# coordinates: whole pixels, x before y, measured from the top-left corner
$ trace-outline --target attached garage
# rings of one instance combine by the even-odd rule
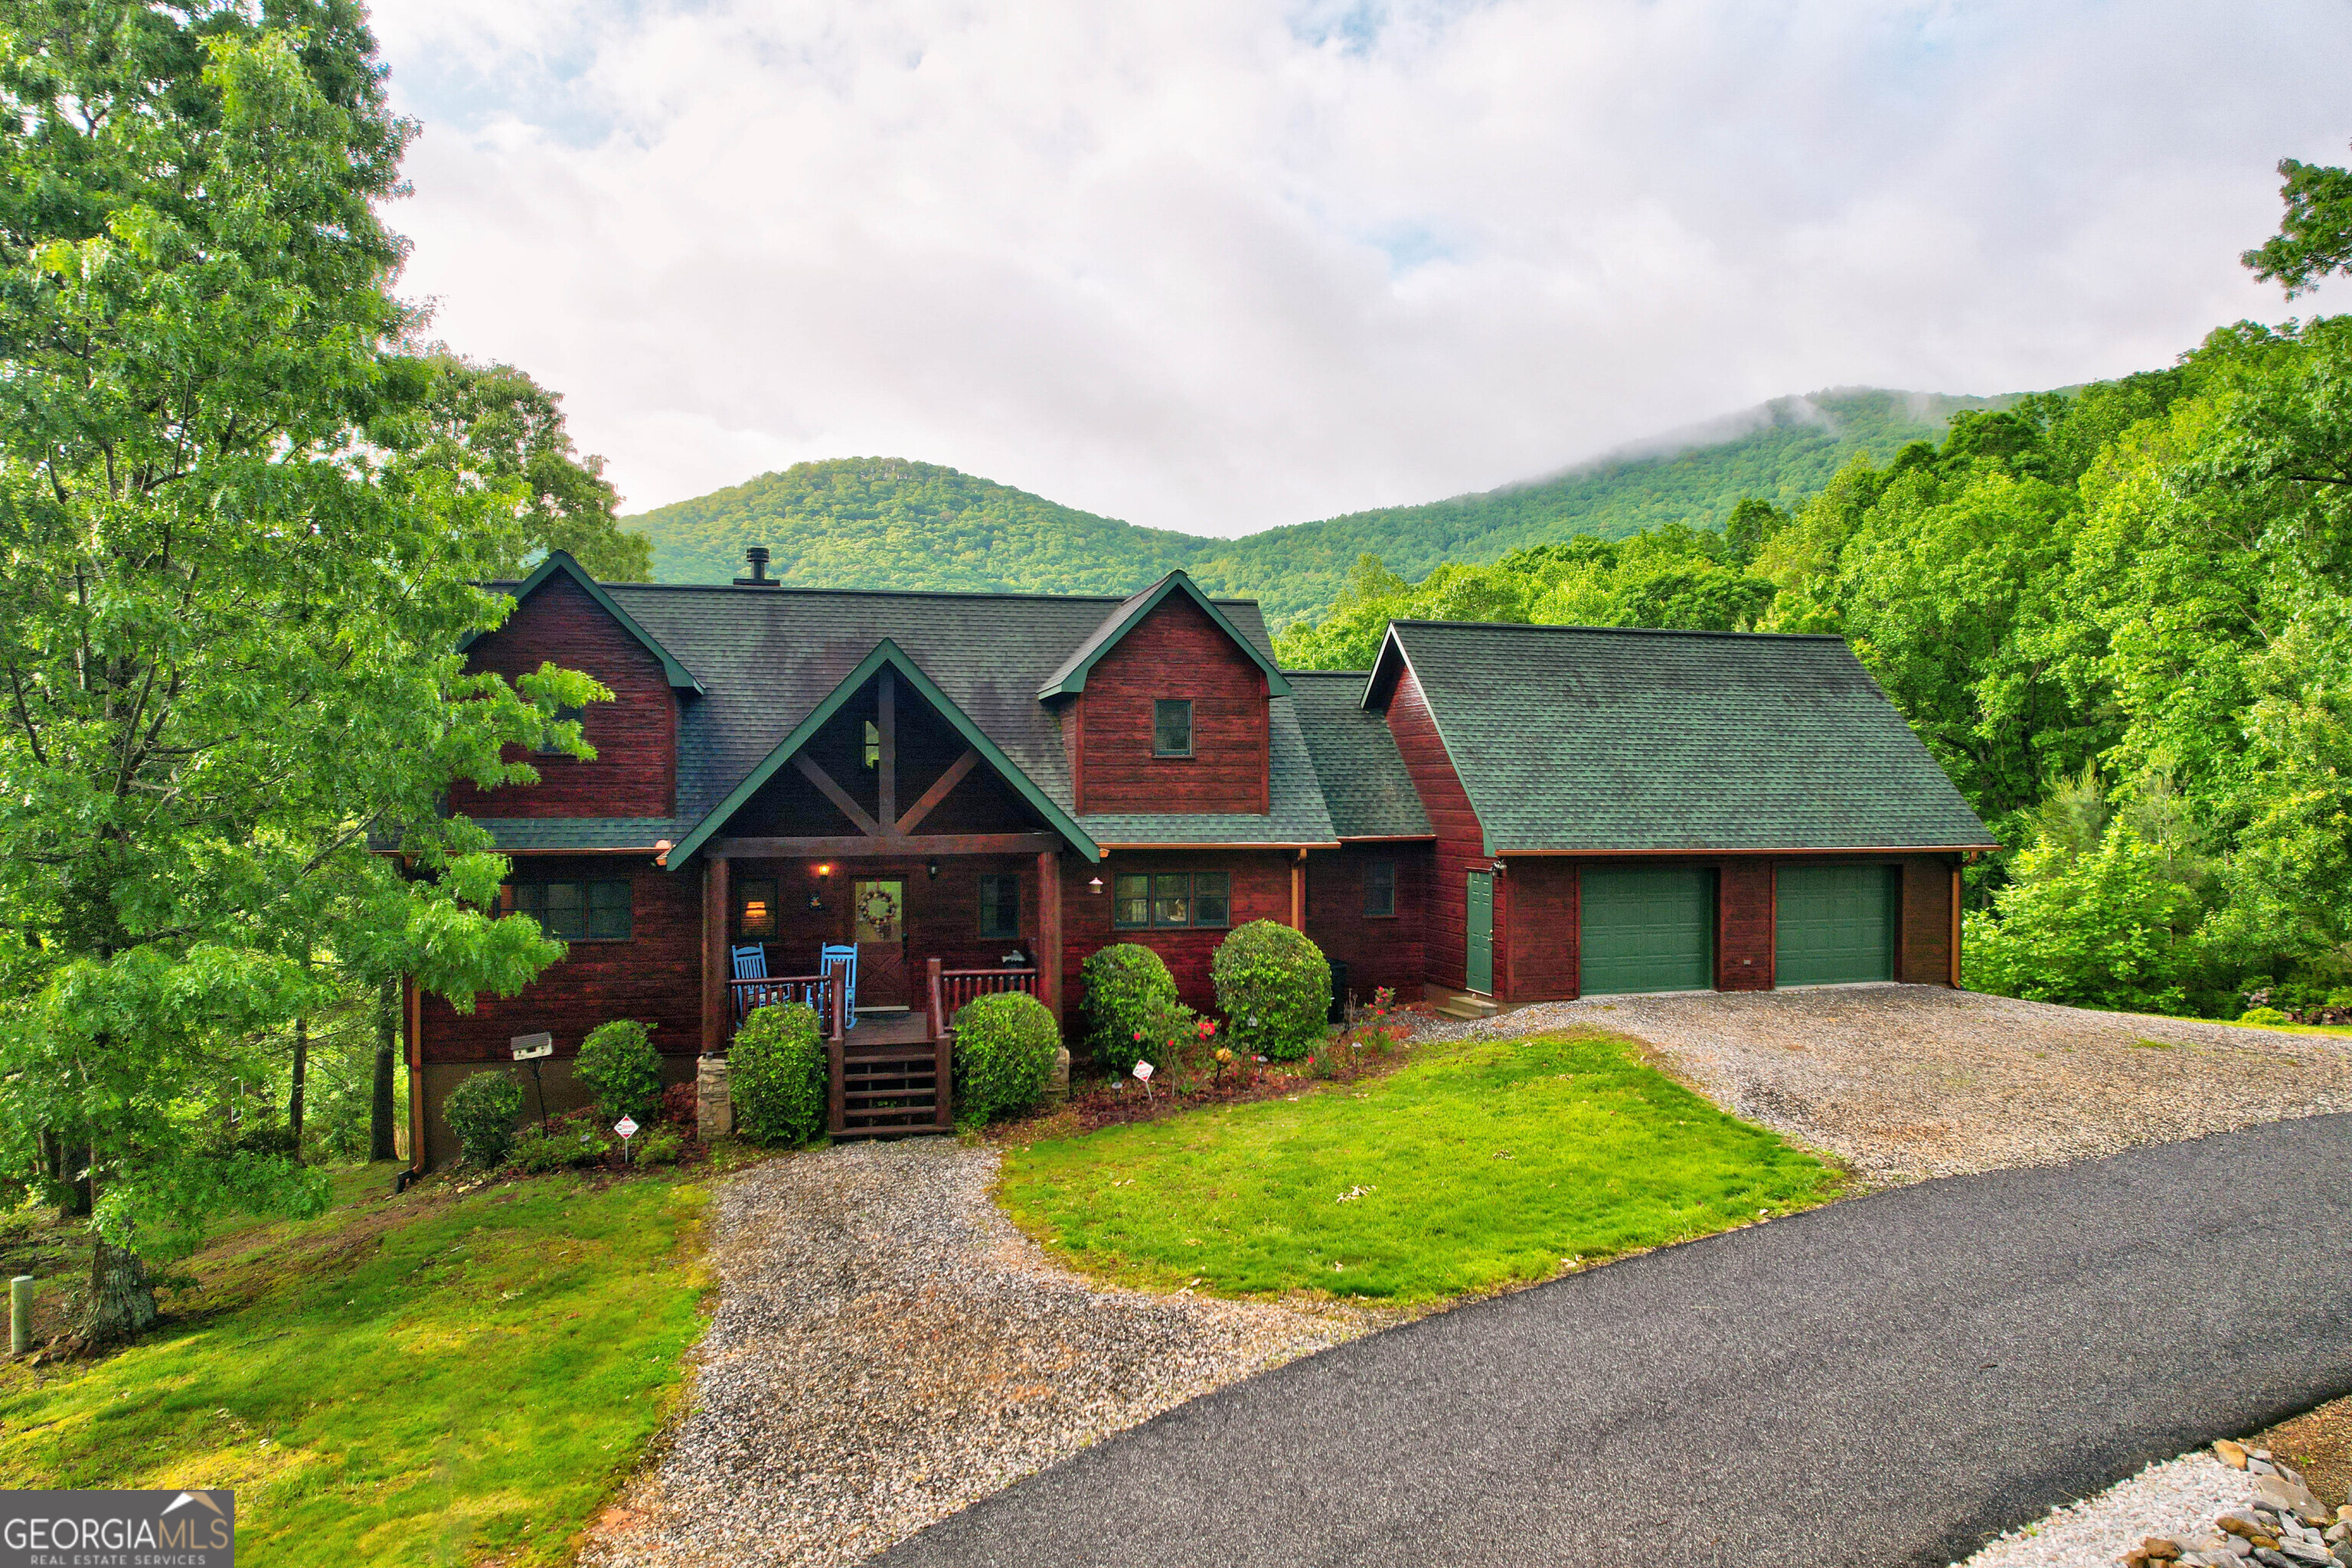
[[[1706,990],[1714,986],[1715,873],[1710,868],[1587,868],[1580,881],[1580,988],[1582,994]]]
[[[1780,986],[1885,981],[1895,978],[1900,868],[1868,864],[1780,865],[1776,880],[1775,984]]]

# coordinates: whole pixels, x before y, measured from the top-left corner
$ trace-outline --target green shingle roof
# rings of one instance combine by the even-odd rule
[[[1107,596],[742,588],[724,585],[609,584],[602,589],[646,635],[700,678],[701,694],[688,696],[680,707],[677,817],[660,836],[678,841],[740,784],[886,639],[896,644],[1058,809],[1075,816],[1072,783],[1056,716],[1036,695],[1077,648],[1113,620],[1125,601]],[[1270,700],[1271,811],[1265,815],[1141,813],[1077,816],[1085,834],[1098,845],[1203,843],[1323,844],[1335,837],[1290,696]],[[501,847],[553,850],[612,847],[607,819],[505,819],[495,827]],[[1255,603],[1220,599],[1213,607],[1258,658],[1274,666],[1272,641]]]
[[[1383,714],[1362,706],[1370,672],[1286,671],[1297,705],[1300,724],[1336,832],[1339,838],[1431,837],[1433,828]]]
[[[1257,664],[1267,679],[1269,693],[1277,696],[1290,695],[1288,688],[1268,648],[1259,647],[1181,569],[1172,571],[1154,584],[1120,603],[1049,675],[1037,692],[1040,700],[1081,693],[1090,668],[1172,593],[1189,598]]]
[[[1993,847],[1991,837],[1841,637],[1402,621],[1392,624],[1375,667],[1368,700],[1384,708],[1403,663],[1409,661],[1485,832],[1488,854],[1544,850],[1592,851]]]

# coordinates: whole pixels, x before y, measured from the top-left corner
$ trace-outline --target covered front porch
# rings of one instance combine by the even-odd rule
[[[673,872],[698,863],[702,895],[702,1054],[723,1057],[740,1025],[760,1005],[806,1003],[822,1019],[833,1059],[830,1127],[836,1135],[951,1128],[953,1018],[975,996],[1011,989],[1033,994],[1060,1021],[1062,1011],[1062,856],[1099,854],[1083,832],[892,644],[885,641],[667,858]]]

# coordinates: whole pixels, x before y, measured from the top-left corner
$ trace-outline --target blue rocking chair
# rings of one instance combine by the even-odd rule
[[[731,948],[733,977],[738,980],[768,979],[764,945],[752,945]]]
[[[834,978],[843,988],[843,1014],[845,1029],[856,1027],[856,949],[854,944],[824,944],[821,946],[820,972]]]

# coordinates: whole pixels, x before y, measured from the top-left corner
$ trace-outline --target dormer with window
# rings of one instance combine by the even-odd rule
[[[1279,670],[1186,575],[1179,571],[1118,606],[1040,689],[1039,698],[1060,708],[1079,814],[1177,813],[1266,814],[1270,809],[1270,698],[1290,692]]]

